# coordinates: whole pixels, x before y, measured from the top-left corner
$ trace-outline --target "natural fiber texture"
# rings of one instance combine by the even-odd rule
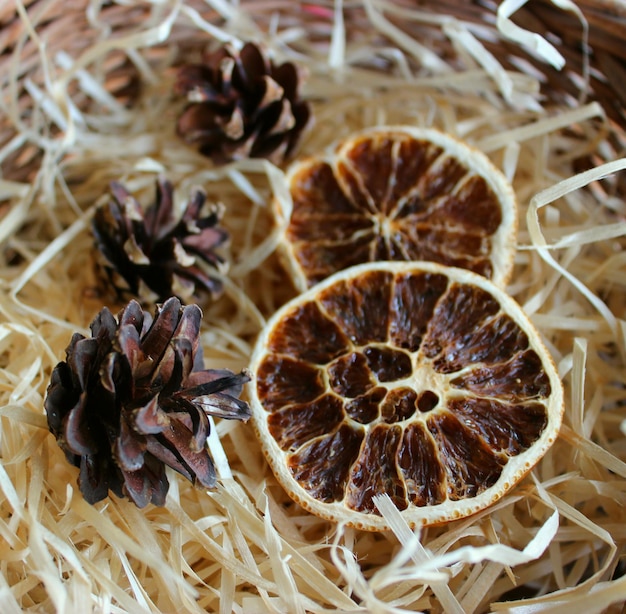
[[[622,3],[594,0],[534,0],[515,12],[516,2],[409,1],[295,2],[291,0],[31,1],[8,0],[0,6],[0,197],[2,201],[0,281],[0,597],[4,612],[412,612],[621,612],[625,600],[626,494],[626,186],[624,78],[626,11]],[[392,532],[367,534],[319,519],[292,504],[270,473],[249,425],[217,419],[208,443],[219,477],[217,490],[206,493],[172,474],[165,506],[141,508],[112,496],[91,507],[79,494],[76,468],[68,464],[48,429],[43,404],[46,387],[73,331],[82,331],[110,299],[99,295],[90,260],[93,209],[112,181],[120,181],[141,203],[149,203],[159,174],[172,181],[180,209],[196,186],[204,188],[208,201],[224,203],[223,225],[231,237],[221,299],[202,306],[205,368],[240,370],[248,365],[252,345],[266,319],[294,293],[275,253],[282,219],[275,221],[270,204],[275,197],[289,210],[282,168],[258,159],[217,167],[182,142],[174,130],[181,103],[170,95],[177,65],[197,60],[209,41],[239,44],[249,40],[266,43],[279,62],[292,61],[310,72],[302,97],[311,101],[316,124],[295,155],[312,154],[354,131],[380,124],[413,124],[446,130],[485,152],[513,183],[521,211],[514,274],[508,288],[542,333],[565,385],[566,409],[559,439],[537,467],[496,505],[467,519],[413,533],[384,498],[376,501]]]

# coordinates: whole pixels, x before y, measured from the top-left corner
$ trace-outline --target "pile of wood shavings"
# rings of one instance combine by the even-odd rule
[[[210,24],[187,2],[154,3],[150,18],[132,26],[116,43],[138,66],[144,91],[131,109],[114,103],[103,86],[102,59],[110,49],[105,42],[95,44],[74,64],[64,55],[51,57],[36,37],[47,82],[29,87],[35,112],[20,128],[45,151],[34,183],[0,181],[0,192],[8,204],[0,228],[4,244],[0,288],[0,599],[4,612],[292,612],[519,612],[620,611],[626,596],[623,556],[626,543],[626,322],[626,204],[607,192],[607,181],[626,168],[626,160],[618,160],[576,176],[571,161],[600,151],[606,157],[610,124],[598,103],[583,103],[568,109],[544,108],[535,77],[504,71],[462,21],[401,9],[406,25],[426,24],[453,43],[463,67],[451,66],[385,16],[385,3],[367,0],[342,14],[341,5],[308,4],[299,18],[288,12],[290,3],[206,1],[222,18]],[[520,203],[520,230],[515,273],[509,289],[544,335],[566,386],[566,414],[560,439],[530,475],[498,504],[468,519],[413,533],[384,498],[377,503],[393,530],[386,534],[365,533],[317,519],[291,502],[271,476],[249,425],[219,421],[209,442],[221,480],[215,492],[202,492],[173,474],[166,507],[140,509],[113,496],[95,506],[87,505],[76,488],[77,470],[69,465],[48,430],[42,404],[50,374],[75,331],[83,331],[105,303],[115,312],[121,307],[100,292],[93,271],[89,225],[94,206],[107,194],[109,181],[120,180],[146,205],[153,196],[156,175],[163,173],[174,183],[181,204],[196,184],[225,205],[224,223],[232,235],[225,297],[204,307],[203,343],[208,369],[246,367],[255,338],[267,317],[294,292],[274,254],[281,221],[274,225],[271,198],[286,199],[282,170],[262,161],[247,161],[218,168],[182,144],[173,131],[179,104],[170,95],[181,30],[188,40],[263,40],[278,58],[297,62],[310,71],[304,94],[313,101],[317,125],[302,145],[300,154],[314,153],[354,130],[383,123],[433,126],[456,135],[486,152],[513,182]],[[558,54],[546,41],[539,48],[545,62],[558,62]],[[93,101],[87,112],[72,103],[70,90]],[[19,105],[3,102],[8,117]]]

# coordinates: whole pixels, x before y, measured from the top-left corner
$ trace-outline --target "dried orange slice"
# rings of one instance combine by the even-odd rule
[[[384,262],[363,264],[341,271],[288,302],[272,317],[257,341],[251,365],[256,380],[249,389],[255,430],[276,477],[293,499],[318,516],[372,531],[388,528],[375,506],[374,495],[387,494],[411,526],[434,524],[471,515],[498,500],[535,465],[557,437],[563,410],[563,389],[554,364],[538,333],[515,301],[490,281],[467,270],[424,262]]]
[[[517,227],[517,211],[515,195],[507,180],[485,155],[453,137],[432,129],[399,126],[368,129],[355,134],[333,147],[326,153],[297,162],[289,168],[286,178],[292,198],[292,211],[279,211],[287,220],[282,245],[284,259],[299,290],[304,290],[335,272],[353,265],[373,261],[410,261],[425,260],[469,269],[490,279],[498,285],[505,285],[512,269]]]

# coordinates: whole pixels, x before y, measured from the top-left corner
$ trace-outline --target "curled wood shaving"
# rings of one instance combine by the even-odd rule
[[[17,134],[0,149],[0,163],[24,146],[22,163],[41,150],[41,165],[31,183],[0,179],[3,213],[0,222],[0,445],[0,600],[5,611],[220,612],[541,612],[602,611],[626,600],[623,556],[626,539],[626,264],[625,245],[626,206],[615,188],[626,167],[616,150],[613,125],[598,102],[584,103],[588,74],[580,74],[580,104],[556,108],[541,96],[541,70],[520,59],[514,71],[486,47],[498,36],[495,24],[465,18],[471,7],[450,1],[451,14],[426,12],[402,1],[303,3],[298,13],[289,0],[142,3],[142,19],[124,19],[137,3],[87,3],[85,18],[102,36],[76,56],[63,44],[46,45],[35,11],[16,1],[22,33],[6,66],[0,109]],[[278,237],[291,209],[283,169],[255,159],[218,168],[176,139],[173,122],[180,104],[171,97],[174,64],[181,43],[212,38],[238,45],[250,38],[264,41],[278,58],[299,62],[310,74],[303,93],[312,100],[318,124],[302,144],[301,155],[311,154],[358,129],[377,124],[411,124],[436,127],[457,135],[486,152],[513,182],[520,204],[520,231],[515,273],[509,288],[543,334],[567,388],[565,423],[559,440],[526,480],[492,507],[470,518],[413,534],[384,497],[376,502],[393,530],[387,534],[364,533],[318,519],[291,502],[272,477],[249,426],[218,420],[209,441],[221,480],[217,489],[207,494],[172,474],[166,507],[141,510],[112,497],[92,508],[78,494],[75,473],[47,430],[42,404],[49,377],[74,331],[83,331],[103,304],[119,309],[100,289],[92,265],[91,215],[113,179],[123,181],[142,202],[149,202],[157,174],[166,174],[175,186],[179,206],[196,184],[225,206],[224,222],[233,237],[226,256],[231,264],[223,299],[205,306],[202,339],[208,368],[245,368],[254,340],[268,316],[294,293],[276,256]],[[132,107],[112,99],[103,68],[111,51],[121,52],[140,72],[144,90]],[[502,34],[534,52],[539,61],[560,67],[565,57],[548,41],[514,25],[519,2],[504,0],[496,18]],[[554,6],[577,16],[583,46],[589,25],[572,1],[553,1]],[[29,65],[38,65],[41,78],[24,78],[21,50],[27,48]],[[592,169],[578,174],[571,163],[586,157],[598,161]],[[439,56],[436,45],[451,44],[461,60]],[[125,27],[110,39],[111,16]],[[58,11],[59,1],[47,0],[40,10]]]

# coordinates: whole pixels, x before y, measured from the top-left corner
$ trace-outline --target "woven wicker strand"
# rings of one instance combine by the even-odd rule
[[[615,150],[618,155],[626,145],[626,47],[622,38],[626,30],[626,3],[611,0],[577,2],[589,24],[589,49],[581,49],[581,24],[576,16],[558,9],[548,1],[535,1],[524,7],[514,17],[519,25],[552,41],[567,60],[567,70],[562,72],[538,60],[523,49],[503,39],[494,28],[495,17],[493,4],[478,2],[463,2],[447,0],[443,2],[419,2],[419,9],[450,15],[488,28],[491,38],[484,45],[509,69],[520,65],[514,61],[522,59],[543,75],[542,93],[556,104],[573,104],[581,98],[581,76],[586,56],[589,60],[590,81],[588,93],[582,93],[588,100],[598,100],[614,123]],[[30,0],[26,5],[28,16],[40,40],[45,44],[48,58],[53,58],[59,49],[76,58],[96,41],[120,37],[147,19],[150,13],[145,5],[129,6],[104,3],[98,15],[99,29],[89,23],[85,11],[86,3],[76,0],[70,3]],[[40,85],[44,78],[38,46],[28,35],[27,27],[10,0],[0,8],[0,90],[7,99],[9,85],[15,78],[20,89],[26,79]],[[140,76],[136,68],[123,53],[113,50],[102,67],[106,88],[124,104],[131,104],[138,95]],[[19,181],[31,179],[36,171],[41,153],[36,144],[26,143],[2,160],[2,175],[5,179]],[[33,110],[33,101],[23,89],[18,93],[19,107],[0,117],[0,152],[16,134],[15,117],[26,120]],[[426,46],[430,37],[434,48],[439,49],[442,55],[453,53],[451,49],[441,49],[445,43],[437,30],[421,26],[419,32],[420,39]],[[270,5],[277,13],[298,14],[302,13],[292,2],[276,1]],[[210,22],[217,17],[203,2],[195,0],[187,4]],[[172,31],[168,44],[175,45],[187,40],[185,28]],[[346,22],[362,22],[362,9],[355,8],[353,17],[350,10],[346,9]],[[266,27],[269,11],[255,15],[261,28]],[[241,10],[254,12],[254,0],[243,1]],[[74,103],[84,108],[89,102],[79,95]],[[17,57],[18,74],[11,74],[11,66],[15,66]],[[620,195],[626,194],[621,186]],[[402,0],[408,7],[412,4]]]

